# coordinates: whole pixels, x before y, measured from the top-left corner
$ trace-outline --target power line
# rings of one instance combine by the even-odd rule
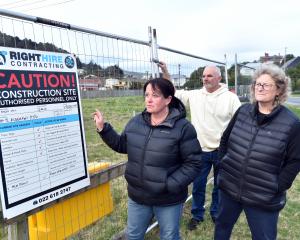
[[[20,0],[18,1],[12,2],[0,5],[0,7],[3,7],[12,5],[16,4],[20,2],[24,2],[29,0]]]
[[[34,4],[46,1],[47,0],[39,0],[32,2],[23,4],[8,8],[8,9],[12,9],[27,6],[34,5]]]
[[[17,0],[17,1],[4,4],[0,5],[0,7],[7,7],[7,9],[14,9],[31,6],[32,5],[41,5],[36,7],[32,6],[31,8],[24,9],[21,11],[27,11],[44,8],[52,6],[54,6],[63,4],[74,1],[76,0],[65,0],[49,4],[43,5],[38,4],[40,3],[48,1],[46,0],[38,0],[30,2],[27,1],[30,1],[28,0]],[[15,5],[19,3],[23,3],[24,4],[19,5]],[[28,3],[24,3],[26,1]],[[13,6],[14,5],[16,6]]]
[[[67,1],[59,2],[55,3],[41,6],[34,8],[25,9],[24,11],[29,11],[38,9],[47,7],[52,6],[54,6],[63,4],[74,1],[76,0],[65,0]]]

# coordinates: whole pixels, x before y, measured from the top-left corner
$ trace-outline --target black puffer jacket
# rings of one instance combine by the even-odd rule
[[[269,115],[263,115],[258,113],[257,105],[245,104],[238,110],[225,131],[221,140],[220,148],[220,152],[223,156],[221,160],[218,181],[219,187],[234,199],[244,204],[261,208],[267,210],[279,210],[284,207],[286,200],[286,190],[290,187],[298,172],[299,172],[300,162],[299,148],[294,140],[295,138],[299,138],[300,130],[299,119],[290,111],[286,107],[278,105]]]
[[[185,201],[188,193],[188,186],[200,171],[201,165],[201,148],[197,138],[196,131],[189,121],[185,119],[186,113],[184,107],[181,102],[179,109],[171,108],[170,113],[165,121],[157,126],[151,126],[150,121],[150,114],[145,111],[130,120],[122,134],[118,135],[113,129],[110,124],[105,123],[104,128],[100,134],[105,143],[118,153],[128,153],[128,160],[125,173],[125,177],[128,183],[128,194],[131,199],[140,204],[161,206],[181,203]]]

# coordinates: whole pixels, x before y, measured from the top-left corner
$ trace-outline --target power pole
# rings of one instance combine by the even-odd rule
[[[286,57],[287,51],[287,47],[285,47],[284,50],[284,62],[283,66],[284,68],[283,69],[285,73],[286,71]]]
[[[238,96],[238,84],[237,86],[238,82],[237,84],[238,80],[237,82],[238,78],[238,69],[237,58],[237,54],[235,54],[235,92]]]
[[[225,64],[225,82],[228,88],[228,73],[227,70],[228,72],[227,65],[227,56],[228,55],[224,54]]]
[[[179,88],[180,90],[181,87],[181,83],[180,85],[181,81],[180,72],[181,65],[179,63],[178,65],[178,74],[179,72],[178,76]]]

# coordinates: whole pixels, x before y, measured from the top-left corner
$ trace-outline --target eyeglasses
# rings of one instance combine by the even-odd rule
[[[259,87],[262,87],[262,89],[267,91],[271,89],[274,85],[272,84],[262,83],[264,84],[260,83],[255,83],[254,85],[255,89],[259,89]]]

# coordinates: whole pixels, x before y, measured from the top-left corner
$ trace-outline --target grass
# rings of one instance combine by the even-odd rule
[[[299,91],[291,93],[291,96],[294,97],[300,97],[300,92]]]
[[[124,97],[120,98],[86,99],[82,101],[83,115],[88,157],[89,161],[96,161],[105,160],[118,162],[127,160],[126,155],[116,153],[106,146],[104,142],[99,140],[99,137],[95,130],[95,126],[92,117],[92,113],[96,110],[94,109],[99,109],[103,114],[106,121],[110,122],[115,129],[119,132],[121,132],[123,128],[130,118],[135,114],[143,110],[143,97]]]
[[[287,107],[291,110],[300,118],[300,106],[290,105],[288,106]]]
[[[288,192],[288,199],[287,203],[285,207],[280,213],[278,228],[278,240],[295,240],[300,239],[300,176],[298,176],[295,181],[293,185]],[[210,220],[209,211],[205,211],[205,221],[200,224],[195,231],[189,231],[186,226],[191,216],[190,212],[192,203],[188,202],[185,207],[181,224],[181,230],[182,238],[188,240],[208,240],[213,239],[214,223]],[[244,240],[251,239],[250,231],[246,221],[245,214],[244,216],[243,212],[234,228],[232,233],[231,240]],[[159,240],[158,229],[157,229],[147,235],[146,240]],[[210,203],[210,196],[212,188],[210,184],[207,189],[207,202]]]
[[[96,133],[94,123],[92,119],[92,114],[96,108],[102,111],[106,120],[111,123],[119,133],[131,117],[144,109],[143,101],[143,97],[122,97],[120,98],[94,99],[83,100],[82,103],[85,133],[86,138],[89,161],[100,161],[104,160],[112,162],[118,162],[127,160],[126,155],[116,153],[107,147],[99,138],[98,134]],[[124,229],[126,225],[127,213],[127,196],[126,183],[123,177],[111,181],[111,188],[114,204],[114,209],[113,213],[99,220],[95,223],[81,231],[70,239],[75,240],[92,239],[107,240]],[[281,211],[279,220],[278,231],[278,240],[288,239],[292,240],[300,239],[300,176],[298,176],[288,193],[288,201],[286,207]],[[181,223],[181,229],[182,239],[195,240],[206,240],[213,238],[214,227],[207,210],[205,216],[205,221],[199,225],[198,229],[192,232],[187,230],[186,225],[190,218],[191,200],[185,206]],[[241,215],[233,231],[231,240],[251,239],[250,232],[245,219],[245,215]],[[154,240],[159,239],[158,227],[146,235],[146,240]],[[0,239],[5,239],[7,232],[2,225],[0,228]],[[207,189],[207,194],[206,198],[209,205],[212,188],[210,184]],[[290,106],[288,107],[300,117],[300,107]]]
[[[134,114],[143,110],[143,102],[142,97],[123,97],[121,98],[97,99],[83,101],[83,106],[87,145],[88,145],[88,153],[90,161],[102,159],[110,159],[110,161],[121,161],[126,159],[126,155],[117,154],[105,146],[95,133],[95,129],[89,114],[96,108],[102,110],[107,120],[112,123],[116,130],[121,131],[127,122]],[[126,224],[126,207],[127,200],[126,185],[123,178],[113,180],[111,185],[115,208],[111,215],[100,220],[95,224],[81,232],[77,237],[71,239],[110,239],[112,235],[116,234],[125,228]],[[300,176],[298,176],[292,187],[288,192],[288,201],[286,207],[281,211],[278,226],[278,239],[300,239]],[[196,240],[213,239],[214,225],[210,219],[208,211],[206,211],[205,220],[195,231],[191,232],[187,230],[186,225],[190,218],[191,200],[185,206],[181,223],[181,233],[183,239]],[[251,234],[243,213],[239,219],[233,230],[232,240],[247,239],[251,239]],[[159,233],[157,227],[145,236],[147,240],[154,240],[159,239]],[[288,107],[300,117],[300,108],[293,106]],[[212,188],[210,184],[207,189],[207,201],[209,204]],[[78,236],[83,236],[83,238],[78,238]]]
[[[7,227],[1,224],[0,229],[0,239],[7,239]]]
[[[95,223],[83,229],[77,234],[76,234],[68,239],[73,240],[87,240],[85,239],[94,240],[98,239],[103,240],[111,239],[115,235],[125,229],[127,217],[127,198],[126,183],[124,177],[119,177],[121,178],[116,179],[111,182],[111,188],[114,204],[114,208],[113,212],[109,215],[99,220]]]

